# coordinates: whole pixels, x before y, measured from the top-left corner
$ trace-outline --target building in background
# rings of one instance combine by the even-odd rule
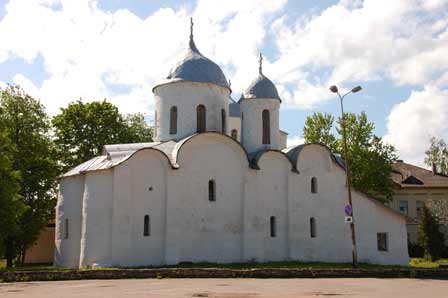
[[[48,223],[46,227],[42,229],[39,235],[37,241],[33,244],[34,245],[27,250],[25,256],[25,264],[52,264],[54,259],[54,251],[55,247],[54,243],[55,235],[55,221],[53,220]]]
[[[448,246],[448,176],[437,174],[434,166],[432,171],[401,161],[397,161],[393,166],[393,170],[392,179],[396,187],[395,194],[390,206],[407,217],[407,223],[408,237],[410,242],[415,243],[416,241],[419,215],[422,207],[426,203],[438,217],[442,225],[442,230],[445,235],[445,241]]]

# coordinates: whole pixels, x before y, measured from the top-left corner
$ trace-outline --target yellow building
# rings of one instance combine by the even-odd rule
[[[418,220],[421,209],[425,203],[429,201],[443,203],[448,207],[448,176],[441,175],[436,173],[435,169],[432,171],[406,163],[402,161],[399,161],[393,165],[393,170],[392,179],[396,187],[395,194],[390,206],[408,217],[407,221],[408,237],[411,243],[416,243]],[[448,245],[448,223],[446,218],[442,220],[443,228],[442,228],[445,235],[445,241]]]
[[[41,232],[36,242],[26,251],[25,258],[25,264],[52,264],[54,257],[54,250],[55,244],[54,246],[55,236],[55,223],[53,219]]]

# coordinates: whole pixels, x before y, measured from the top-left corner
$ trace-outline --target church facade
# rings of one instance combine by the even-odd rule
[[[344,207],[347,203],[344,163],[326,147],[318,144],[310,144],[286,148],[286,134],[279,130],[279,111],[281,100],[275,86],[263,73],[261,61],[258,75],[238,102],[232,101],[230,86],[219,66],[201,54],[197,48],[191,35],[186,56],[170,72],[167,78],[153,87],[155,102],[155,142],[149,143],[106,145],[101,155],[74,168],[60,177],[60,192],[57,206],[55,264],[60,267],[113,266],[131,267],[198,262],[228,263],[237,262],[258,262],[292,260],[334,262],[350,262],[352,257],[350,226],[344,222]],[[353,192],[353,204],[359,262],[408,265],[406,225],[405,217],[361,193]]]

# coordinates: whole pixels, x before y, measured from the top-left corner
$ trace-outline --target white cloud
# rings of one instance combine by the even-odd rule
[[[280,52],[279,58],[275,61],[275,80],[287,76],[290,72],[300,70],[309,75],[305,83],[299,78],[291,78],[287,83],[293,86],[295,96],[289,103],[300,107],[309,108],[330,98],[327,89],[329,85],[336,84],[343,85],[351,81],[366,81],[388,79],[398,84],[424,85],[432,81],[442,72],[448,70],[448,23],[446,13],[448,9],[448,2],[440,0],[420,1],[416,0],[400,1],[378,0],[366,0],[361,4],[357,1],[346,0],[327,8],[318,15],[307,18],[300,18],[294,21],[292,26],[287,18],[278,19],[273,26],[277,39],[277,47]],[[309,77],[320,72],[324,74],[316,81]]]
[[[183,7],[177,10],[162,8],[143,20],[124,8],[111,13],[101,10],[93,0],[11,0],[6,6],[6,14],[0,23],[0,63],[12,57],[20,57],[31,63],[40,55],[44,62],[46,77],[41,86],[37,87],[22,75],[17,75],[15,81],[23,83],[25,89],[41,98],[51,115],[56,113],[60,107],[81,97],[87,101],[107,98],[116,104],[123,112],[149,112],[153,105],[151,87],[154,82],[166,76],[171,66],[182,56],[188,40],[190,13],[195,16],[195,40],[203,54],[221,64],[225,70],[232,70],[231,74],[236,90],[244,88],[256,74],[257,52],[265,35],[266,17],[285,6],[286,0],[260,2],[255,0],[247,1],[199,1],[193,12],[186,11]]]
[[[295,146],[299,145],[304,144],[304,139],[298,136],[292,136],[287,138],[287,147]]]
[[[393,107],[387,121],[388,134],[385,136],[385,140],[394,145],[399,152],[403,160],[423,166],[423,160],[424,152],[429,148],[429,140],[431,136],[441,137],[448,141],[448,89],[441,89],[435,86],[428,86],[420,91],[413,91],[407,100]]]
[[[390,80],[398,85],[412,85],[416,89],[406,101],[394,107],[388,119],[388,140],[396,146],[404,158],[420,163],[430,134],[447,138],[448,115],[444,101],[448,86],[448,0],[414,0],[400,1],[378,0],[343,0],[315,15],[303,15],[296,19],[289,19],[285,1],[232,0],[224,1],[199,0],[193,10],[162,8],[143,19],[125,9],[109,12],[101,10],[95,0],[11,0],[5,5],[6,13],[0,22],[0,63],[12,58],[21,58],[31,64],[40,56],[45,69],[45,78],[39,86],[24,74],[17,73],[12,81],[23,86],[27,92],[41,99],[51,114],[57,113],[59,108],[81,97],[86,101],[106,98],[118,106],[123,113],[140,112],[147,114],[153,109],[152,85],[157,80],[166,76],[171,66],[182,56],[188,40],[190,14],[195,18],[195,40],[202,53],[221,65],[236,92],[243,90],[257,74],[258,52],[268,36],[274,37],[275,44],[271,45],[277,55],[264,58],[264,71],[277,85],[284,104],[304,108],[312,108],[335,97],[328,91],[328,85],[337,84],[343,87],[351,81]],[[297,144],[304,141],[296,135],[288,140],[288,144]]]

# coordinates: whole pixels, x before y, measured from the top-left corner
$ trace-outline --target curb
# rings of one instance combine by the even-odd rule
[[[433,279],[448,279],[448,269],[336,269],[298,269],[284,268],[270,269],[266,268],[256,269],[233,269],[211,268],[161,268],[159,269],[134,269],[86,270],[60,271],[10,271],[0,272],[0,281],[7,282],[43,281],[97,279],[121,279],[144,278],[248,278],[410,278]]]

